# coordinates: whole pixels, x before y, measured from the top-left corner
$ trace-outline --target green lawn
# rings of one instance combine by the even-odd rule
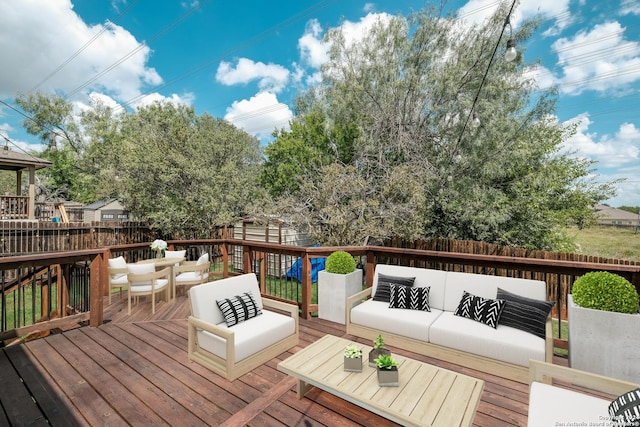
[[[577,245],[576,252],[585,255],[633,261],[640,261],[640,231],[636,232],[635,228],[620,228],[595,226],[587,229],[580,230],[576,228],[571,228],[567,230],[568,234],[574,239]]]

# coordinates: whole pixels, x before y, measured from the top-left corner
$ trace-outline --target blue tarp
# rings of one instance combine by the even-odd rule
[[[325,270],[325,264],[326,258],[312,258],[311,261],[312,270],[311,277],[312,283],[318,281],[318,271]],[[298,258],[294,263],[291,268],[287,271],[286,276],[289,279],[295,279],[300,282],[302,277],[302,258]]]

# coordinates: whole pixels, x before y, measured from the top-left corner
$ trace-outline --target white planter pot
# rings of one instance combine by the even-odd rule
[[[572,295],[568,295],[568,317],[569,363],[572,368],[578,369],[640,384],[640,364],[638,359],[640,352],[640,315],[611,312],[580,307],[573,302]]]
[[[363,270],[357,269],[353,272],[345,275],[339,274],[329,273],[323,270],[318,272],[318,317],[338,323],[345,324],[345,317],[346,299],[350,296],[362,290]]]

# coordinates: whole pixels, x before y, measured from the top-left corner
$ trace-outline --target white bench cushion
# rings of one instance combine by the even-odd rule
[[[216,326],[234,331],[235,339],[235,361],[236,363],[258,352],[295,333],[295,321],[292,317],[286,316],[267,310],[263,310],[262,314],[228,328],[224,322]],[[226,341],[206,331],[199,330],[197,333],[198,337],[198,343],[201,348],[210,352],[226,360]],[[215,299],[211,303],[215,306]]]
[[[399,309],[389,308],[389,303],[380,301],[367,300],[367,301],[356,306],[351,311],[351,322],[377,330],[382,333],[387,332],[427,342],[430,341],[429,331],[430,326],[443,311],[432,308],[430,312],[419,310]]]
[[[510,292],[526,297],[541,300],[546,300],[546,283],[543,281],[497,276],[456,272],[448,272],[446,278],[446,289],[444,299],[444,310],[454,312],[456,309],[462,297],[464,291],[480,297],[495,299],[497,294],[497,288],[499,287]]]
[[[584,425],[611,425],[607,407],[611,401],[543,383],[533,382],[530,387],[528,421],[528,427],[555,427],[561,425],[566,425],[570,422],[577,426]]]
[[[455,315],[451,312],[444,312],[429,326],[429,341],[434,344],[526,367],[529,367],[529,359],[545,361],[545,340],[534,335],[517,329],[501,325],[495,329],[482,323]]]
[[[214,281],[192,287],[189,291],[190,295],[191,308],[191,312],[193,316],[208,323],[217,325],[225,321],[223,314],[217,305],[216,300],[228,297],[232,297],[247,292],[251,291],[255,301],[259,308],[263,308],[262,300],[257,279],[255,273],[242,275],[228,278],[221,281]]]

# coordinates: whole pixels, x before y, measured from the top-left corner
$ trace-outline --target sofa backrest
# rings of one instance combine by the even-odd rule
[[[446,281],[446,289],[444,299],[444,311],[455,311],[462,297],[464,291],[481,297],[495,299],[497,295],[497,288],[499,287],[507,291],[526,297],[542,300],[546,300],[546,284],[544,281],[498,276],[456,272],[447,272]]]
[[[438,270],[391,265],[381,264],[377,264],[375,270],[373,284],[372,295],[375,295],[378,279],[378,274],[383,274],[388,276],[409,277],[415,277],[414,286],[426,287],[430,287],[429,296],[429,303],[431,308],[443,310],[445,291],[445,284],[446,272]]]
[[[219,324],[226,321],[215,300],[232,297],[250,291],[259,308],[263,308],[258,282],[255,273],[250,273],[205,283],[191,287],[189,291],[189,296],[191,307],[191,313],[194,317],[213,324]]]

